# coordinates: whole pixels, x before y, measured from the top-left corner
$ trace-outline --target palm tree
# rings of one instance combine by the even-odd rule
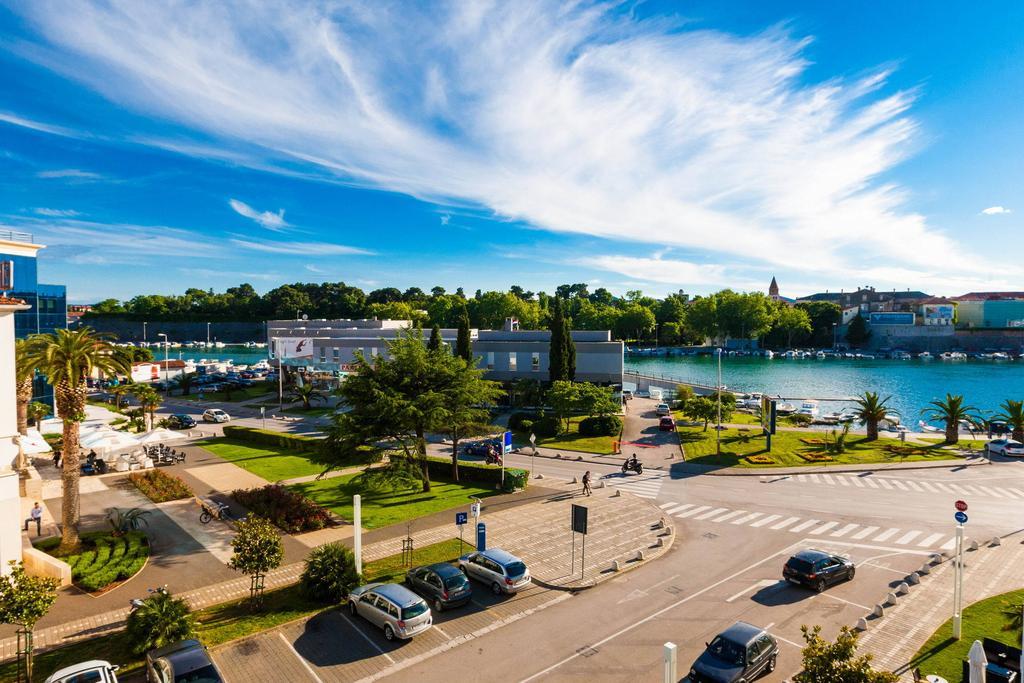
[[[183,372],[171,381],[173,387],[181,390],[181,396],[188,396],[193,385],[197,377],[197,373],[193,372]]]
[[[887,406],[890,396],[880,400],[877,392],[865,392],[862,396],[856,397],[855,402],[857,406],[856,415],[861,424],[867,427],[867,441],[875,440],[879,437],[878,430],[879,422],[885,418],[889,411]]]
[[[958,444],[959,436],[959,422],[965,422],[976,425],[980,418],[976,407],[969,405],[964,405],[964,396],[947,394],[946,399],[931,401],[928,408],[922,409],[922,414],[929,420],[941,421],[945,423],[945,444]]]
[[[312,401],[319,401],[326,400],[326,395],[321,391],[315,388],[313,384],[309,383],[306,384],[293,386],[290,391],[290,398],[293,400],[301,400],[303,405],[303,410],[310,410]]]
[[[1000,406],[1002,412],[997,415],[995,419],[1002,420],[1012,427],[1012,438],[1019,442],[1024,442],[1024,401],[1020,401],[1007,399]]]
[[[38,401],[29,403],[26,410],[28,418],[37,429],[39,427],[42,420],[52,412],[50,406]]]
[[[155,410],[162,402],[162,398],[159,393],[150,386],[145,384],[136,384],[132,386],[132,393],[139,402],[142,412],[149,415],[150,430],[153,428],[155,420]]]
[[[48,334],[37,334],[29,338],[26,360],[46,376],[53,387],[58,412],[62,419],[63,469],[62,529],[61,552],[70,553],[79,547],[80,498],[79,493],[80,463],[80,422],[84,419],[87,380],[96,370],[111,374],[130,372],[124,361],[112,355],[113,346],[88,326],[73,331],[60,329]]]
[[[18,432],[23,435],[27,434],[28,422],[28,406],[33,394],[33,385],[36,369],[28,358],[27,340],[17,340],[15,344],[17,423]]]
[[[132,651],[137,654],[194,636],[195,632],[195,620],[189,609],[188,603],[183,599],[174,597],[165,590],[159,590],[151,596],[145,599],[139,607],[129,614],[126,625],[127,638]]]

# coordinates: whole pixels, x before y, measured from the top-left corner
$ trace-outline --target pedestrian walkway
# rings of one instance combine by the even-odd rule
[[[954,495],[1013,500],[1024,500],[1024,489],[998,486],[992,486],[975,483],[956,483],[917,479],[899,479],[887,477],[881,477],[868,473],[861,475],[818,473],[792,475],[788,476],[789,481],[805,484],[810,483],[852,488],[858,488],[934,494],[945,493]]]
[[[882,618],[869,621],[869,628],[860,638],[861,651],[873,653],[876,667],[896,671],[905,682],[913,680],[910,671],[917,664],[911,660],[931,634],[952,616],[952,593],[954,562],[947,561],[937,566],[892,607],[887,608]],[[963,585],[965,606],[989,597],[1024,587],[1024,577],[1018,569],[1024,565],[1024,544],[1014,537],[995,547],[983,547],[976,551],[966,553]],[[932,673],[923,669],[925,675]]]
[[[607,475],[601,479],[608,486],[623,490],[645,499],[655,499],[659,495],[665,478],[671,476],[666,473],[660,473],[647,472],[641,475],[631,474],[623,475],[615,474]]]
[[[931,531],[867,525],[838,521],[760,512],[707,505],[670,503],[659,505],[665,514],[677,519],[747,526],[768,531],[784,531],[827,539],[841,539],[903,546],[926,550],[947,550],[953,548],[956,539],[948,533],[936,533]]]

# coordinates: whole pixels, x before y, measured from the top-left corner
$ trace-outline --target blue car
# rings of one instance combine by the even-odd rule
[[[763,629],[740,620],[718,635],[707,645],[706,649],[694,663],[687,678],[692,683],[738,683],[742,681],[752,681],[764,674],[775,671],[778,653],[778,645],[776,639]]]

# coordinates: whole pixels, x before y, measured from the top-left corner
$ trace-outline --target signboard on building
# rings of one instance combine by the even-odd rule
[[[922,307],[923,318],[925,325],[952,325],[953,323],[955,308],[953,304],[927,304]]]
[[[0,291],[6,292],[14,289],[14,263],[11,259],[4,261],[0,261]]]
[[[282,358],[312,358],[313,354],[313,342],[312,338],[283,338],[278,341],[280,354]]]
[[[915,324],[915,314],[912,312],[871,312],[869,321],[871,325],[902,325],[911,326]]]

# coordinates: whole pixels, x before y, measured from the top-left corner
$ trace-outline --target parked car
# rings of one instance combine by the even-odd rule
[[[805,585],[818,592],[822,592],[826,587],[844,580],[852,580],[855,575],[855,565],[851,560],[817,550],[810,549],[798,552],[785,563],[783,570],[783,577],[786,581]]]
[[[622,397],[623,401],[628,401],[633,399],[635,394],[630,390],[622,390]]]
[[[525,563],[517,557],[503,550],[496,548],[464,554],[458,561],[459,568],[470,578],[475,579],[489,585],[494,595],[513,594],[531,584],[531,579],[529,571]]]
[[[396,638],[408,639],[430,628],[432,624],[432,615],[424,599],[399,584],[370,583],[354,589],[349,594],[349,609],[353,616],[361,616],[373,624],[383,629],[385,638],[390,641]]]
[[[230,417],[224,410],[217,408],[209,408],[203,412],[202,416],[203,422],[224,423],[230,421]]]
[[[206,648],[197,640],[186,640],[149,651],[146,655],[145,670],[147,683],[222,683],[224,679],[213,662]]]
[[[751,681],[758,677],[775,669],[778,655],[778,644],[775,638],[764,629],[741,621],[735,623],[712,640],[691,667],[688,678],[693,683],[738,683],[742,681]]]
[[[197,425],[196,420],[190,416],[185,414],[173,414],[168,419],[168,427],[172,429],[186,429],[194,427]]]
[[[117,683],[117,678],[115,673],[119,667],[103,660],[91,660],[60,669],[45,679],[45,683]]]
[[[673,431],[677,428],[674,420],[671,416],[662,416],[659,421],[659,431]]]
[[[484,440],[482,441],[470,442],[463,445],[463,452],[468,455],[477,456],[484,456],[488,455],[488,449],[493,448],[500,453],[503,446],[497,440]]]
[[[467,604],[472,597],[472,589],[469,580],[465,574],[453,565],[446,563],[437,563],[432,565],[413,568],[407,572],[405,582],[408,587],[429,601],[434,611],[441,612],[445,609],[457,607]]]
[[[666,416],[671,414],[670,406],[666,403],[659,403],[656,408],[656,414],[659,416]]]
[[[989,441],[985,446],[989,454],[1009,456],[1024,456],[1024,445],[1020,442],[1010,439],[1001,438]]]

